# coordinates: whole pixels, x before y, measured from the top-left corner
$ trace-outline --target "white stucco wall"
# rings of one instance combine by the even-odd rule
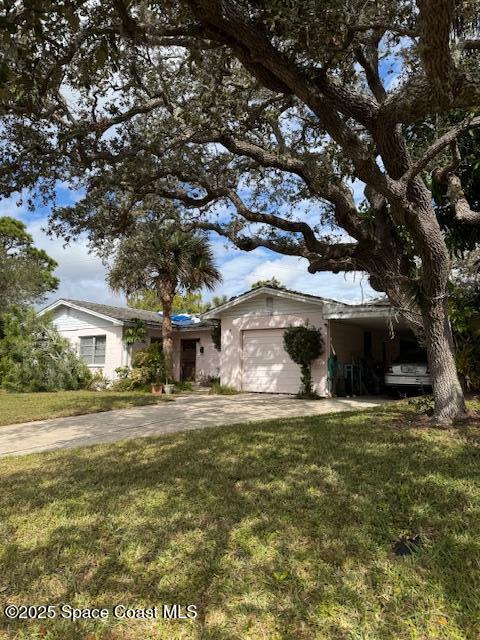
[[[322,396],[326,396],[327,324],[323,317],[322,309],[320,305],[267,295],[265,293],[225,310],[221,315],[222,329],[222,347],[220,355],[220,375],[222,384],[234,387],[238,390],[242,390],[242,332],[250,330],[262,330],[286,328],[291,325],[300,326],[308,320],[309,324],[319,329],[324,339],[325,353],[312,364],[312,378],[315,391]],[[299,390],[292,390],[293,394]]]
[[[211,335],[211,331],[209,327],[201,330],[191,330],[175,332],[173,337],[174,341],[174,378],[180,380],[180,366],[181,340],[198,340],[196,346],[196,380],[200,382],[203,378],[210,377],[218,377],[220,373],[220,353],[215,347]],[[200,352],[203,346],[203,353]]]
[[[65,306],[61,306],[52,311],[52,318],[61,335],[69,340],[79,354],[80,337],[99,336],[106,336],[105,365],[88,365],[92,371],[100,370],[106,379],[116,379],[115,368],[131,365],[135,352],[149,344],[152,337],[161,338],[161,330],[149,327],[145,343],[138,343],[128,346],[123,342],[123,326],[81,311]],[[196,371],[197,379],[204,377],[218,377],[220,366],[220,353],[215,349],[211,336],[210,328],[196,330],[180,331],[174,333],[174,375],[176,380],[180,378],[180,347],[182,339],[191,340],[198,340],[196,354]]]
[[[53,311],[53,321],[61,335],[69,340],[79,354],[80,338],[92,336],[106,336],[105,365],[88,365],[92,371],[101,370],[104,377],[112,380],[115,376],[115,368],[127,365],[126,349],[122,339],[123,327],[112,322],[62,305]]]

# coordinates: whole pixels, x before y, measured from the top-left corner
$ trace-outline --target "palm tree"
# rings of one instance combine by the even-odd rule
[[[162,330],[162,343],[167,371],[167,375],[171,375],[173,361],[172,306],[175,293],[180,289],[190,291],[205,287],[211,290],[221,281],[221,276],[214,263],[212,252],[205,233],[181,231],[174,223],[152,220],[146,220],[138,223],[131,234],[119,242],[112,266],[108,274],[108,282],[113,291],[122,291],[128,296],[145,289],[155,291],[161,302],[163,311]]]

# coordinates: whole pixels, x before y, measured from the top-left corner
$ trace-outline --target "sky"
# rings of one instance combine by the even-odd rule
[[[203,292],[204,299],[208,300],[215,295],[226,294],[229,298],[249,289],[254,282],[275,277],[287,288],[345,302],[361,302],[377,295],[369,286],[367,278],[360,273],[352,274],[334,274],[330,273],[308,274],[306,259],[289,256],[283,256],[262,248],[249,252],[240,251],[224,238],[211,234],[211,242],[216,263],[223,277],[222,283],[212,292]],[[106,269],[98,257],[89,252],[85,239],[74,240],[66,247],[63,239],[47,236],[49,207],[40,206],[32,212],[25,205],[18,205],[18,194],[0,201],[0,216],[8,215],[22,220],[33,237],[35,246],[43,249],[59,263],[54,275],[60,278],[60,285],[57,291],[49,295],[44,304],[48,304],[59,298],[70,298],[116,305],[124,305],[126,301],[122,295],[116,295],[109,289],[105,279]],[[57,190],[58,203],[64,206],[72,203],[80,196],[77,192],[69,190],[67,185],[60,185]]]

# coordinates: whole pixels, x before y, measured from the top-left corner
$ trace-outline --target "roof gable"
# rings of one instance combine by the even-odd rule
[[[306,303],[311,304],[317,304],[321,307],[326,302],[331,300],[321,297],[289,290],[265,286],[250,290],[232,298],[221,305],[202,314],[201,318],[205,320],[214,319],[219,317],[225,312],[256,297],[264,295],[272,297],[283,298],[291,300],[302,304]]]
[[[65,306],[85,312],[96,317],[111,321],[114,324],[121,325],[132,321],[138,319],[150,324],[161,326],[162,320],[161,316],[157,313],[143,310],[133,309],[126,307],[118,307],[111,305],[106,305],[99,303],[69,299],[59,299],[39,312],[41,314],[54,310],[61,306]]]

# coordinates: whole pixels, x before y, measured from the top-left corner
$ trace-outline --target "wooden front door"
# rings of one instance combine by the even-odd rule
[[[196,366],[196,344],[197,340],[181,340],[180,365],[180,381],[190,381],[195,380]]]

